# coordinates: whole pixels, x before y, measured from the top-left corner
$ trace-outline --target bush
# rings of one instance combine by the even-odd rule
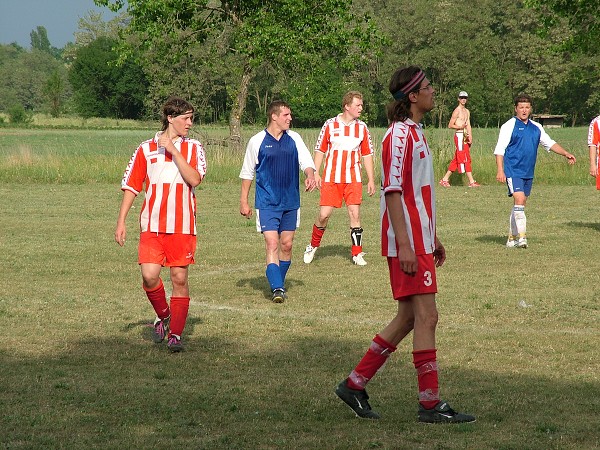
[[[9,119],[11,123],[16,124],[27,124],[33,122],[33,113],[26,111],[22,104],[16,104],[9,108],[8,113]]]

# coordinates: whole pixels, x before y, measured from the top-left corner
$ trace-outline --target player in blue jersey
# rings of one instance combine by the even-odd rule
[[[256,220],[257,230],[263,234],[266,246],[266,274],[272,293],[272,302],[281,303],[288,297],[285,290],[285,278],[291,263],[292,247],[295,231],[299,224],[300,214],[299,168],[306,176],[304,183],[306,191],[313,191],[317,185],[314,177],[315,167],[311,154],[299,134],[289,129],[292,119],[291,110],[288,104],[282,101],[274,101],[269,105],[267,113],[269,120],[267,128],[252,137],[248,143],[242,168],[240,174],[242,181],[240,203],[240,213],[249,219],[253,212],[248,200],[252,180],[256,177],[255,196]]]
[[[508,187],[508,195],[513,197],[514,204],[510,217],[509,235],[506,247],[511,248],[527,248],[525,205],[531,191],[533,181],[538,147],[540,143],[548,152],[552,151],[567,158],[569,164],[573,165],[576,161],[575,157],[557,143],[546,133],[541,124],[529,119],[532,109],[532,98],[525,94],[520,94],[515,99],[515,116],[502,125],[494,153],[497,165],[497,180],[502,183],[506,182]]]

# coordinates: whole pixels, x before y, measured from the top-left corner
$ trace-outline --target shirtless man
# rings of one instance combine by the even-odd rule
[[[454,137],[455,148],[455,154],[444,177],[440,180],[439,184],[444,187],[450,187],[449,179],[452,173],[458,169],[458,173],[466,173],[469,182],[468,187],[477,187],[481,186],[474,180],[472,173],[471,164],[470,147],[472,143],[472,139],[470,119],[470,112],[466,107],[468,96],[467,92],[461,91],[458,96],[458,105],[453,112],[448,127],[456,130]]]

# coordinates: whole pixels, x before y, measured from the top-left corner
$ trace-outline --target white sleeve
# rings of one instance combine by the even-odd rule
[[[255,171],[258,164],[258,154],[260,149],[260,145],[264,137],[263,135],[261,139],[261,132],[251,138],[248,143],[247,146],[243,163],[239,177],[243,179],[252,180],[254,179]]]
[[[289,135],[295,141],[298,153],[299,165],[303,173],[307,168],[313,168],[316,172],[316,168],[311,154],[301,137],[297,132],[288,131]]]
[[[549,152],[551,147],[556,143],[546,132],[541,124],[537,123],[539,122],[532,121],[532,123],[536,125],[540,130],[541,133],[540,138],[540,144],[545,148],[547,152]]]
[[[516,119],[513,117],[506,122],[501,126],[497,143],[494,151],[494,155],[504,155],[506,150],[510,142],[514,128]]]

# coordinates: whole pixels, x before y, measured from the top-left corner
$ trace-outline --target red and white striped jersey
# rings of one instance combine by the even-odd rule
[[[588,134],[588,146],[595,146],[598,150],[600,146],[600,115],[599,117],[594,118],[590,124]]]
[[[123,177],[121,189],[130,191],[137,195],[145,188],[145,199],[140,215],[140,227],[142,232],[173,233],[196,235],[196,204],[195,189],[185,182],[171,156],[164,148],[158,148],[159,131],[153,139],[143,142],[134,153],[128,165]],[[203,178],[206,173],[206,162],[204,149],[199,141],[185,137],[180,137],[174,144],[189,164],[200,173]]]
[[[357,119],[347,124],[342,121],[341,114],[326,121],[322,128],[314,150],[325,154],[324,161],[324,168],[321,176],[324,182],[344,183],[361,182],[361,157],[372,155],[373,151],[371,136],[365,123]]]
[[[386,194],[393,192],[402,192],[401,199],[407,230],[411,245],[416,255],[429,254],[434,251],[436,231],[435,207],[434,176],[431,152],[424,136],[421,126],[408,119],[403,122],[393,122],[388,129],[384,137],[382,147],[382,188],[380,208],[382,239],[382,256],[398,257],[398,248],[389,215],[385,198]]]

